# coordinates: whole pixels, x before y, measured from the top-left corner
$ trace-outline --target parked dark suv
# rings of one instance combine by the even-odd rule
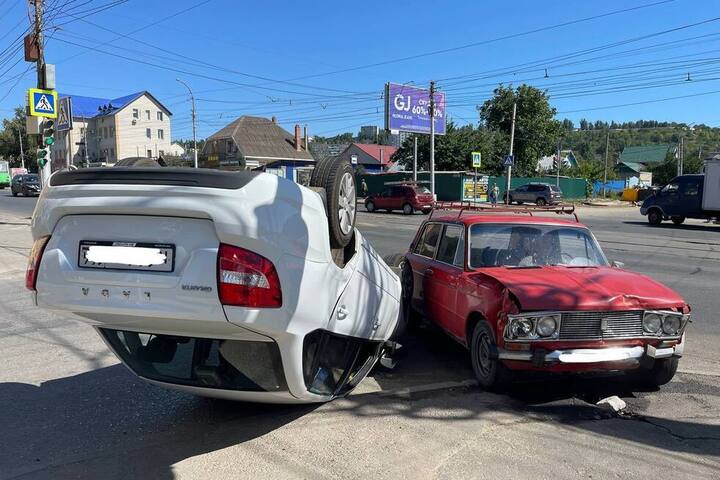
[[[398,210],[402,210],[404,214],[410,215],[416,211],[422,211],[425,215],[431,211],[433,203],[433,197],[429,189],[421,186],[413,185],[400,185],[391,187],[379,194],[371,194],[365,200],[365,206],[368,212],[373,212],[377,210],[385,210],[389,211]]]
[[[11,183],[11,192],[14,197],[21,193],[24,196],[39,195],[40,189],[39,179],[37,174],[21,174],[13,177]]]
[[[536,204],[539,206],[561,203],[563,198],[561,190],[556,186],[543,183],[530,183],[518,187],[509,191],[509,203],[517,202],[519,204],[527,202]]]

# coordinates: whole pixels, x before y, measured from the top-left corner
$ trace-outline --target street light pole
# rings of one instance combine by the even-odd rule
[[[193,139],[194,161],[194,168],[198,169],[198,158],[196,136],[196,117],[195,100],[192,91],[188,85],[183,81],[179,79],[175,79],[180,83],[184,85],[188,90],[190,94],[192,106],[192,125]]]
[[[21,167],[24,171],[25,167],[24,154],[23,150],[22,135],[22,134],[21,130],[18,126],[18,132],[20,151],[21,163]]]
[[[435,81],[430,82],[429,98],[430,128],[430,189],[433,196],[433,201],[436,201],[435,192],[435,120],[435,102],[434,98],[435,92]]]
[[[511,130],[510,147],[509,154],[512,158],[513,155],[514,141],[515,128],[516,114],[516,110],[517,104],[514,102],[513,107]],[[510,205],[509,204],[510,193],[511,187],[512,169],[512,165],[508,165],[507,174],[507,182],[505,195],[506,197],[506,204]]]

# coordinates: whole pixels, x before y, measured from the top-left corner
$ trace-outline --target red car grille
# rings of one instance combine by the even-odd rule
[[[597,340],[632,337],[642,337],[643,333],[642,326],[643,311],[611,311],[607,312],[566,312],[562,314],[560,333],[560,340]]]

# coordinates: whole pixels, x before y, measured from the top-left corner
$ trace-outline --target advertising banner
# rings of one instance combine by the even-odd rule
[[[489,176],[477,176],[477,181],[476,183],[472,177],[465,177],[463,180],[463,201],[467,201],[488,202],[488,182]]]
[[[430,99],[429,90],[405,85],[387,83],[385,93],[385,126],[386,130],[426,134],[430,134]],[[435,102],[435,135],[444,135],[446,127],[446,101],[444,93],[436,92],[434,96]]]

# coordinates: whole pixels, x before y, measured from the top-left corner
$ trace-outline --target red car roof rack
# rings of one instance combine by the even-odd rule
[[[489,214],[503,213],[526,214],[533,217],[533,213],[549,213],[573,215],[575,219],[579,224],[579,219],[575,211],[575,206],[571,204],[560,204],[552,206],[545,206],[525,205],[513,206],[505,205],[493,206],[490,204],[480,204],[460,201],[454,202],[442,202],[435,202],[429,217],[431,219],[436,212],[447,211],[457,211],[457,219],[467,212],[480,213],[491,213]]]

